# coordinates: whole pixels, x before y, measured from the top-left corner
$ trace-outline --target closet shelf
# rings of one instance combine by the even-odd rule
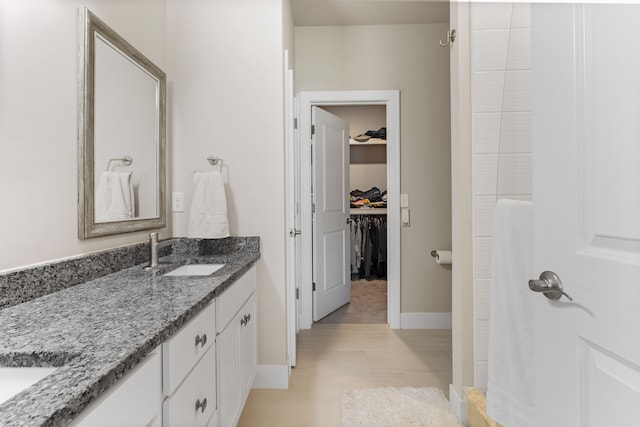
[[[355,141],[352,137],[350,140],[350,145],[353,146],[358,146],[379,145],[386,145],[387,141],[383,139],[375,138],[371,138],[367,141],[365,142],[361,142]]]
[[[350,208],[350,215],[386,215],[387,213],[387,208]]]

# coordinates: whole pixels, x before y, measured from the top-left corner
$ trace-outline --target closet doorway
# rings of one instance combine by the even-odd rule
[[[300,115],[300,159],[310,159],[306,161],[300,160],[300,182],[301,186],[300,205],[302,260],[299,264],[301,271],[299,324],[301,329],[310,329],[313,322],[313,272],[314,262],[313,245],[312,180],[314,169],[311,160],[312,122],[311,111],[314,106],[339,114],[349,107],[372,107],[384,116],[386,143],[378,142],[381,147],[368,154],[358,153],[356,148],[356,157],[367,159],[374,155],[375,160],[368,160],[372,164],[379,162],[377,169],[381,169],[380,164],[384,164],[383,180],[386,191],[386,240],[387,254],[383,274],[387,282],[387,323],[393,328],[400,328],[400,267],[399,166],[400,162],[399,149],[399,91],[359,91],[357,92],[302,92],[299,99]],[[364,192],[374,187],[381,188],[373,184],[369,187],[366,181],[358,181],[361,177],[355,176],[354,185],[365,186]],[[369,273],[369,279],[373,278],[370,268],[366,273],[362,265],[363,271],[354,274],[358,279],[361,274]],[[356,170],[365,165],[367,160],[361,160],[360,167],[356,166]],[[384,158],[384,163],[380,162],[380,152]],[[366,218],[375,220],[372,213]],[[375,143],[366,147],[371,149]],[[379,216],[383,211],[377,211]]]
[[[387,205],[386,124],[386,105],[341,105],[317,107],[347,122],[349,131],[347,186],[347,190],[336,191],[339,200],[344,203],[348,201],[346,224],[347,255],[348,259],[345,273],[350,285],[350,297],[336,306],[328,313],[320,313],[317,308],[324,297],[319,290],[318,272],[324,262],[318,262],[318,251],[314,250],[314,261],[316,289],[314,296],[314,321],[321,323],[387,323]],[[314,190],[317,194],[318,169],[322,166],[316,161],[312,168],[315,174]],[[317,221],[321,215],[316,207],[314,228],[316,248],[318,242]],[[314,159],[318,158],[316,146]],[[316,144],[320,141],[315,134]]]

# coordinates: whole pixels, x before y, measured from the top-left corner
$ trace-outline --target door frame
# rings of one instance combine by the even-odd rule
[[[298,130],[300,145],[300,181],[301,187],[300,202],[302,262],[297,267],[301,268],[299,329],[310,329],[313,323],[313,299],[312,282],[313,278],[312,227],[312,207],[311,186],[312,182],[311,147],[311,106],[386,105],[387,124],[387,187],[388,196],[387,205],[388,243],[387,280],[388,294],[387,298],[388,324],[393,329],[400,329],[400,290],[401,286],[400,267],[400,236],[401,230],[400,213],[400,93],[397,89],[386,91],[300,91],[298,116],[300,120]],[[295,294],[288,299],[290,304],[296,305]]]

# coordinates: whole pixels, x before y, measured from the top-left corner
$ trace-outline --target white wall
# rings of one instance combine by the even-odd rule
[[[431,249],[451,247],[450,140],[449,109],[449,63],[448,50],[440,47],[437,42],[447,30],[447,24],[419,24],[415,25],[388,25],[321,27],[296,27],[296,84],[298,90],[400,90],[401,110],[401,192],[410,194],[411,226],[401,230],[401,267],[401,313],[451,312],[451,270],[436,264],[430,254]]]
[[[220,0],[205,2],[198,0],[168,0],[168,48],[170,79],[170,99],[173,170],[173,191],[184,192],[185,213],[173,213],[175,236],[187,236],[189,210],[193,192],[192,177],[194,171],[212,170],[205,157],[212,155],[223,159],[231,235],[260,236],[262,257],[257,266],[258,294],[258,364],[263,365],[287,365],[286,325],[284,163],[283,34],[287,27],[283,22],[282,0]]]
[[[503,198],[531,200],[531,143],[530,60],[530,10],[528,4],[498,4],[472,3],[471,8],[472,41],[471,46],[473,178],[474,184],[473,209],[474,287],[474,326],[475,386],[485,391],[487,384],[487,367],[493,224],[493,217],[497,200]]]
[[[166,9],[164,0],[134,0],[117,2],[106,0],[0,0],[0,194],[2,198],[0,216],[0,271],[36,264],[147,240],[148,231],[82,241],[78,239],[77,211],[78,57],[79,34],[77,17],[79,7],[85,5],[161,68],[165,68]]]

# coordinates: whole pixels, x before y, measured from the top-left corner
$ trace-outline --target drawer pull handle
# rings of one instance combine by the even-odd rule
[[[196,335],[195,340],[195,344],[196,346],[200,345],[203,347],[205,346],[207,339],[207,338],[206,334],[203,334],[202,338],[200,335]]]
[[[204,399],[201,403],[200,399],[197,399],[195,403],[195,407],[196,413],[199,409],[203,413],[205,412],[207,405],[207,398],[204,398]]]

